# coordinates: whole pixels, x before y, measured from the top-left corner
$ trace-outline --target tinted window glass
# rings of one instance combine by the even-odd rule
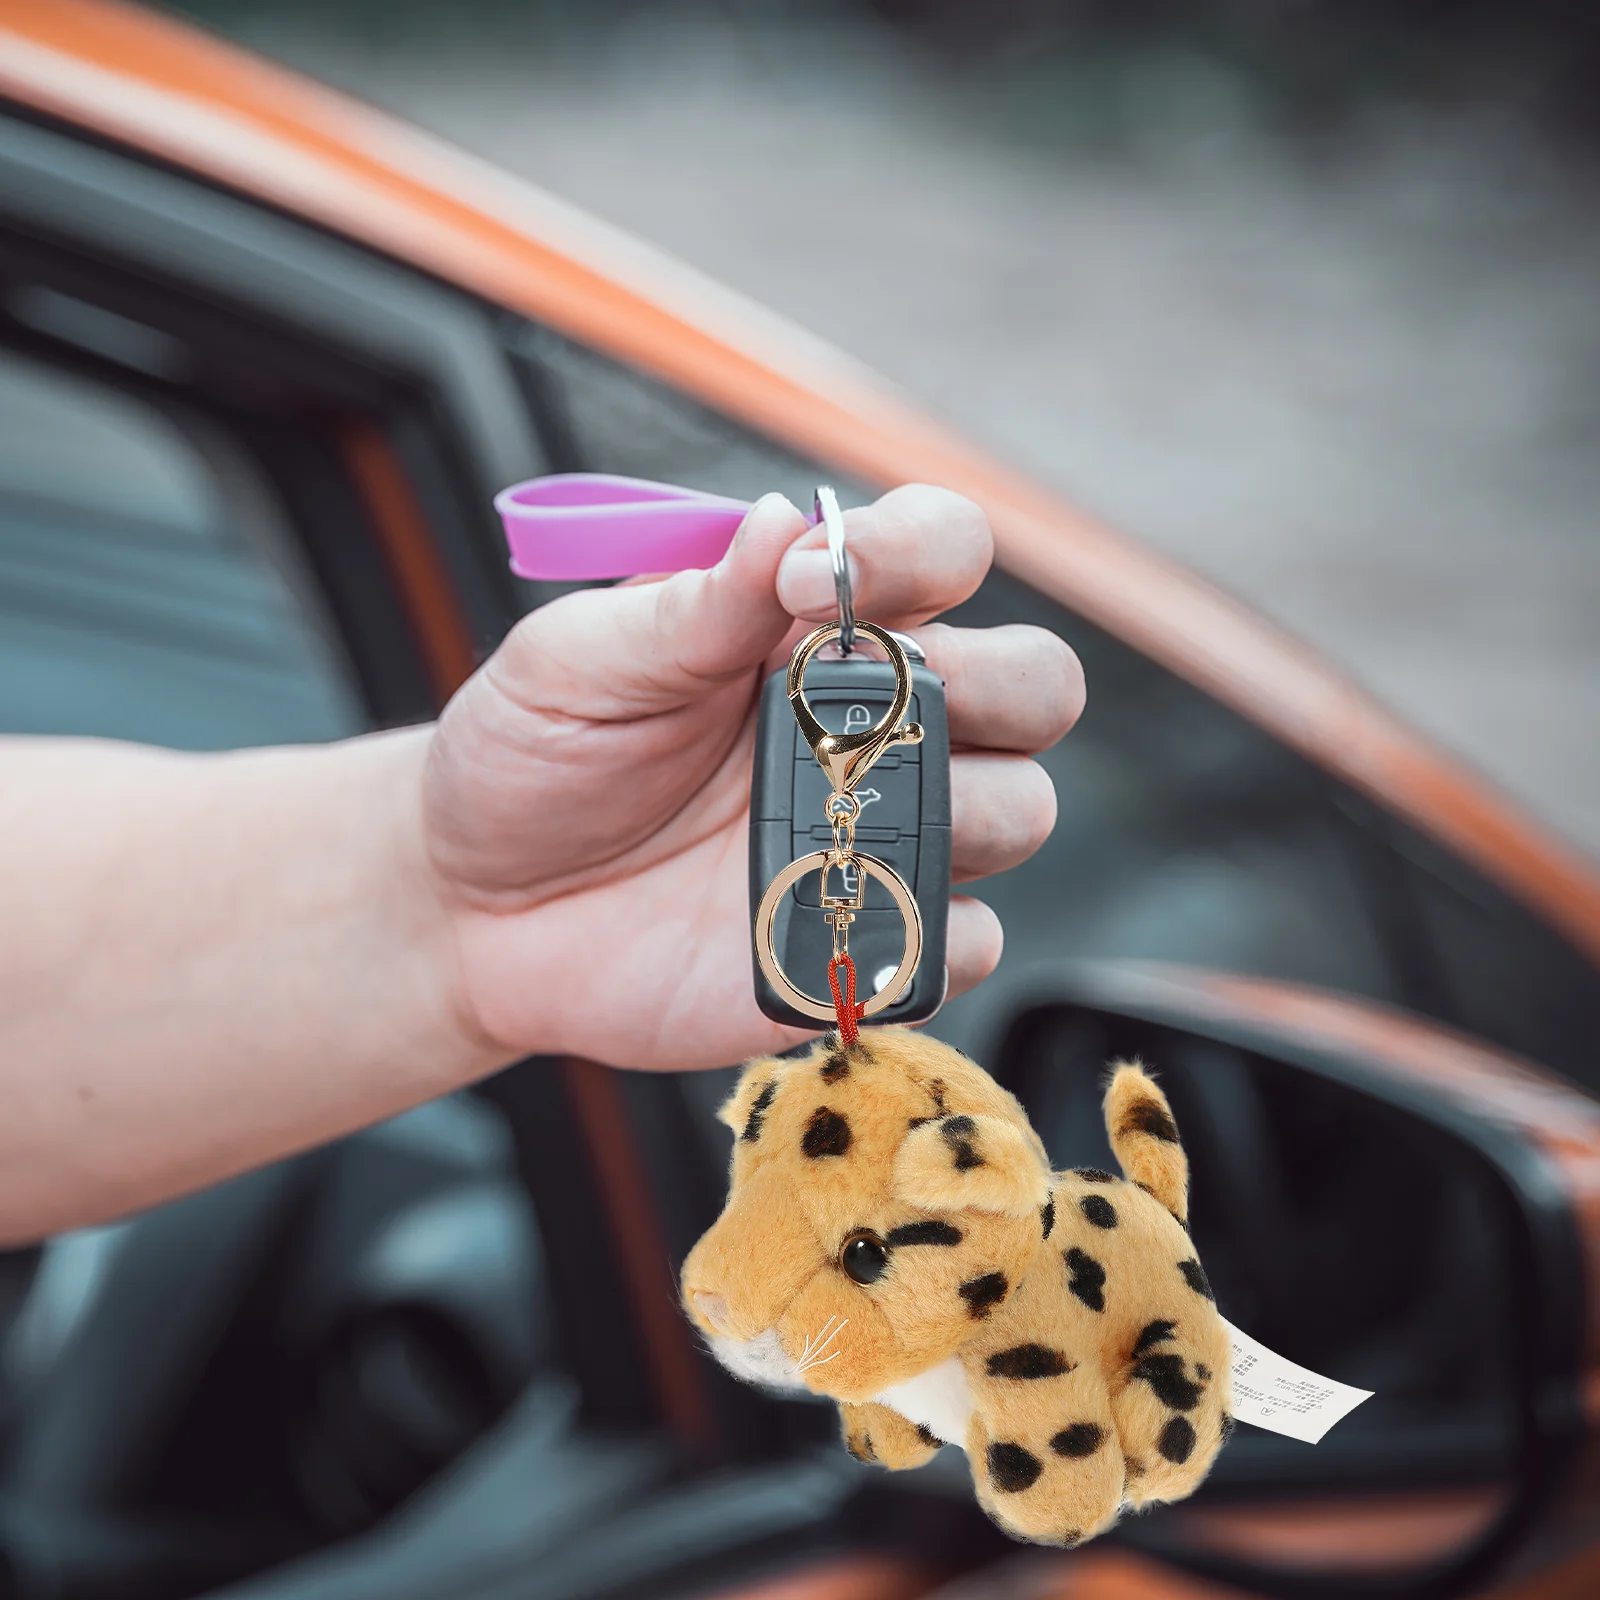
[[[356,692],[293,547],[281,530],[269,491],[226,439],[195,421],[177,419],[115,390],[0,351],[0,731],[108,736],[194,749],[333,738],[359,731],[365,721]]]
[[[608,472],[685,485],[750,501],[776,489],[809,514],[816,484],[829,481],[851,503],[872,499],[871,492],[819,467],[645,375],[533,325],[523,325],[510,340],[555,470]]]

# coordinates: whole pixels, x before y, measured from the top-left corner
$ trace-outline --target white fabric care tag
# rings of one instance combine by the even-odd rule
[[[1234,1419],[1315,1445],[1337,1423],[1373,1394],[1315,1374],[1276,1354],[1224,1320],[1232,1342],[1232,1412]]]

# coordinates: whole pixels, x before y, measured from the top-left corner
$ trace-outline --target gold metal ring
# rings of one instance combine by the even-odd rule
[[[805,875],[821,868],[831,852],[820,850],[809,853],[784,867],[769,885],[759,905],[755,920],[755,951],[760,968],[774,990],[794,1009],[817,1020],[834,1021],[836,1014],[834,1005],[813,999],[790,980],[777,959],[774,942],[775,917],[784,894]],[[906,933],[904,953],[890,981],[865,1002],[864,1016],[873,1016],[895,1003],[903,995],[915,972],[922,954],[923,932],[919,906],[906,884],[887,863],[860,851],[854,853],[861,870],[882,883],[889,891],[902,915]]]

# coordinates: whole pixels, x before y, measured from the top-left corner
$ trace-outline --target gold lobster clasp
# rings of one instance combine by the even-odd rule
[[[803,681],[806,668],[822,646],[842,634],[841,622],[822,625],[799,644],[792,655],[787,676],[786,690],[797,724],[836,793],[848,794],[878,759],[894,744],[920,744],[924,731],[918,723],[901,723],[909,708],[912,689],[910,666],[904,649],[890,632],[872,623],[856,621],[855,632],[872,638],[886,652],[895,680],[892,703],[874,727],[855,733],[831,733],[821,725],[805,700]]]

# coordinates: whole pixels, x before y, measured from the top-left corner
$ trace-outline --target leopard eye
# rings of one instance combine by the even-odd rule
[[[887,1248],[877,1236],[869,1231],[863,1230],[849,1236],[841,1248],[840,1265],[845,1274],[858,1284],[869,1285],[881,1277],[888,1265],[889,1253]]]

